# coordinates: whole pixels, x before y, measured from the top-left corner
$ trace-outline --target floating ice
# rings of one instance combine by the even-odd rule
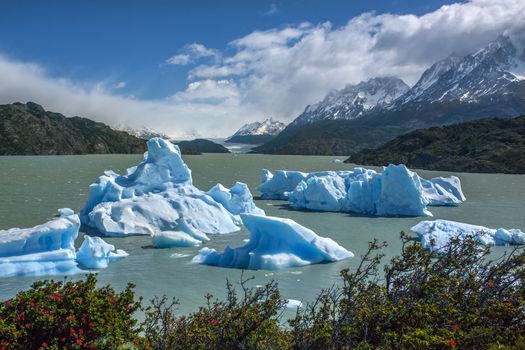
[[[518,229],[493,229],[481,226],[474,225],[452,221],[444,220],[436,220],[432,221],[422,221],[410,229],[419,236],[421,244],[427,249],[432,250],[437,250],[441,249],[449,243],[452,238],[456,238],[462,240],[471,237],[481,244],[486,245],[520,245],[525,244],[525,233]]]
[[[108,171],[90,186],[88,201],[80,214],[82,223],[98,229],[102,234],[110,236],[143,235],[152,235],[162,231],[185,231],[179,228],[180,219],[184,218],[193,229],[206,233],[215,234],[237,231],[241,222],[238,216],[230,211],[209,195],[192,185],[191,171],[182,160],[179,148],[168,141],[160,138],[153,138],[148,141],[148,150],[139,166],[128,169],[124,176]],[[247,192],[231,194],[237,196],[233,200],[224,202],[234,212],[241,208],[257,210],[246,187]],[[228,191],[236,191],[243,186],[235,186]],[[242,203],[243,197],[247,202]]]
[[[274,199],[287,200],[287,193],[291,191],[303,180],[309,175],[298,171],[286,171],[282,170],[276,171],[274,175],[268,169],[263,169],[262,182],[257,188],[262,194],[261,199]]]
[[[85,235],[83,243],[77,253],[76,258],[82,268],[91,269],[99,269],[106,268],[111,261],[128,256],[126,252],[120,249],[115,251],[115,247],[112,245],[105,242],[102,238]]]
[[[297,172],[277,171],[273,176],[267,169],[263,170],[263,182],[257,189],[262,192],[262,198],[271,198],[288,199],[295,208],[313,210],[343,212],[351,212],[369,215],[432,216],[426,206],[457,205],[465,200],[459,178],[453,176],[445,178],[423,179],[403,165],[388,165],[382,173],[362,168],[355,168],[351,171],[336,171],[316,172],[308,174]]]
[[[290,219],[243,214],[242,219],[245,225],[250,232],[250,241],[243,246],[236,248],[226,247],[223,253],[219,253],[213,249],[207,248],[201,249],[198,255],[193,258],[193,262],[210,265],[230,268],[275,270],[290,267],[294,267],[325,262],[332,262],[353,257],[353,254],[342,247],[330,238],[321,237]]]
[[[68,208],[60,208],[62,209],[58,209],[58,214],[57,216],[62,217],[71,216],[69,215],[74,215],[74,211],[72,209]]]
[[[248,186],[244,183],[240,182],[236,182],[234,186],[229,189],[220,184],[217,184],[206,193],[216,201],[221,204],[231,213],[235,215],[242,214],[248,214],[265,215],[265,212],[261,209],[255,206],[252,195],[249,190]]]
[[[178,220],[177,227],[178,231],[164,231],[154,232],[152,235],[152,243],[154,247],[161,248],[199,246],[204,240],[205,242],[210,239],[203,233],[192,227],[185,219],[182,218]]]
[[[299,308],[303,305],[301,301],[293,299],[287,299],[286,302],[285,307],[288,308]]]
[[[78,254],[75,250],[74,243],[79,234],[80,220],[77,214],[68,215],[73,211],[60,209],[59,214],[61,216],[44,224],[24,229],[14,228],[7,230],[0,230],[0,277],[21,276],[59,275],[79,273],[83,271],[77,265],[81,262],[81,267],[92,268],[103,268],[107,266],[107,261],[128,255],[120,249],[113,253],[114,246],[107,244],[100,238],[86,236]]]
[[[0,230],[0,277],[5,277],[23,275],[46,275],[74,273],[79,271],[75,260],[76,256],[74,242],[78,234],[80,223],[77,214],[64,217],[60,217],[38,226],[23,229],[17,228],[6,230]]]

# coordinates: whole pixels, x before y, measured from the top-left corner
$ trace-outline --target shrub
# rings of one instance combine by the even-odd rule
[[[495,260],[490,260],[489,249],[479,245],[472,239],[464,241],[453,240],[438,253],[425,250],[402,233],[402,254],[392,259],[380,273],[383,256],[381,250],[386,245],[373,241],[355,272],[342,270],[342,284],[323,291],[314,302],[299,311],[286,327],[281,324],[284,302],[274,281],[260,288],[248,288],[247,283],[253,278],[245,279],[241,273],[240,292],[227,280],[227,297],[221,301],[207,294],[205,305],[189,315],[176,315],[177,300],[169,301],[166,297],[154,299],[146,311],[145,320],[140,327],[131,315],[140,308],[141,300],[134,301],[133,285],[129,285],[123,292],[117,293],[109,286],[97,288],[94,274],[81,281],[64,283],[50,281],[36,282],[30,290],[21,292],[13,299],[0,303],[0,349],[73,349],[88,348],[101,349],[130,348],[163,350],[170,349],[451,349],[525,349],[525,253],[523,249],[514,250]]]
[[[438,254],[425,250],[402,233],[403,246],[401,256],[393,258],[380,274],[379,267],[383,256],[379,251],[385,246],[376,241],[371,244],[360,265],[355,272],[341,271],[343,286],[322,292],[316,301],[290,322],[295,348],[337,349],[341,348],[432,349],[460,348],[465,349],[482,349],[525,345],[525,255],[523,250],[515,250],[494,261],[489,259],[489,248],[478,245],[472,238],[466,241],[454,240]]]
[[[86,348],[95,349],[112,349],[116,345],[128,342],[139,342],[137,322],[131,315],[140,308],[140,301],[134,301],[133,285],[129,284],[123,292],[117,293],[109,286],[96,288],[96,276],[90,273],[85,280],[64,282],[44,281],[34,283],[30,290],[21,292],[14,298],[0,303],[0,349],[82,349]]]
[[[280,294],[275,282],[271,282],[260,288],[247,288],[246,283],[251,279],[245,279],[241,276],[240,286],[242,290],[241,297],[231,283],[227,281],[227,295],[226,300],[213,299],[211,294],[206,295],[206,306],[200,307],[197,311],[186,316],[176,316],[175,309],[178,301],[167,302],[166,297],[152,300],[152,306],[148,308],[144,325],[146,341],[152,349],[158,350],[179,349],[285,349],[288,342],[287,334],[279,325],[279,314],[284,306],[284,301],[280,299]]]

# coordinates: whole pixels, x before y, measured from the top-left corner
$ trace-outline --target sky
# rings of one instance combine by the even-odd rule
[[[117,126],[151,127],[177,138],[226,137],[246,123],[271,117],[288,123],[299,115],[307,105],[318,102],[331,90],[379,76],[397,76],[411,86],[431,64],[452,54],[466,54],[488,43],[499,35],[525,26],[525,0],[476,0],[461,2],[438,0],[315,1],[311,0],[265,1],[205,1],[201,0],[163,1],[50,1],[0,0],[0,103],[35,101],[46,109],[70,116],[78,115]]]

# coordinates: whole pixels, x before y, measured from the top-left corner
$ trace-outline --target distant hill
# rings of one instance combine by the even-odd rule
[[[180,149],[182,154],[191,154],[214,153],[230,153],[230,151],[225,147],[219,144],[209,140],[205,139],[197,139],[189,141],[180,141],[178,142],[174,141],[174,143],[178,145]]]
[[[350,121],[326,120],[304,125],[302,127],[290,130],[286,129],[275,139],[254,149],[252,153],[290,154],[299,155],[342,155],[347,156],[354,153],[362,148],[372,148],[383,144],[385,140],[390,140],[408,131],[406,128],[393,126],[381,127],[357,126]]]
[[[256,122],[248,124],[243,125],[238,131],[228,138],[225,142],[230,143],[257,144],[261,144],[269,141],[276,137],[286,126],[284,123],[274,120],[270,118],[265,120],[262,122]]]
[[[353,155],[344,162],[377,166],[402,163],[409,167],[436,170],[464,172],[525,174],[525,115],[511,119],[503,119],[497,118],[476,120],[447,126],[424,129],[419,129],[398,137],[376,149],[365,149]]]
[[[0,105],[0,155],[56,155],[89,154],[120,153],[126,154],[135,153],[143,153],[146,149],[145,141],[122,131],[117,131],[102,123],[79,117],[68,118],[61,114],[44,110],[42,106],[32,102],[26,104],[18,103]]]
[[[344,145],[345,154],[352,154],[364,148],[374,147],[391,139],[391,133],[384,133],[385,127],[409,130],[457,123],[491,116],[498,117],[515,117],[525,114],[525,40],[502,35],[480,49],[461,57],[453,55],[437,62],[424,71],[418,82],[410,88],[400,80],[392,77],[376,78],[354,85],[349,85],[341,90],[329,92],[322,101],[309,106],[274,139],[255,149],[256,152],[269,153],[312,154],[335,154],[331,144]],[[312,147],[297,141],[305,139],[305,135],[309,136]],[[345,137],[338,129],[349,130]],[[354,140],[357,135],[364,143]],[[329,120],[334,123],[322,123]],[[302,149],[294,149],[299,145]]]

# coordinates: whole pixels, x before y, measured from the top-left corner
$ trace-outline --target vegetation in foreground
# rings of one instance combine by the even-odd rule
[[[403,246],[401,254],[381,269],[383,243],[372,242],[356,271],[343,270],[341,274],[342,284],[322,291],[316,300],[298,311],[294,318],[286,322],[282,319],[284,302],[275,283],[271,282],[261,288],[247,288],[248,279],[241,278],[239,291],[228,281],[226,299],[219,300],[210,295],[205,296],[205,304],[189,315],[177,315],[176,310],[177,303],[164,297],[155,299],[144,309],[140,300],[134,300],[132,285],[118,293],[108,286],[97,289],[94,274],[79,282],[61,282],[45,281],[35,283],[30,290],[21,292],[14,298],[0,303],[0,349],[281,349],[525,349],[525,253],[523,249],[513,251],[495,260],[489,260],[489,249],[478,245],[472,240],[464,242],[454,241],[439,253],[429,252],[402,234]],[[138,310],[145,311],[145,321],[140,323],[131,315]]]

